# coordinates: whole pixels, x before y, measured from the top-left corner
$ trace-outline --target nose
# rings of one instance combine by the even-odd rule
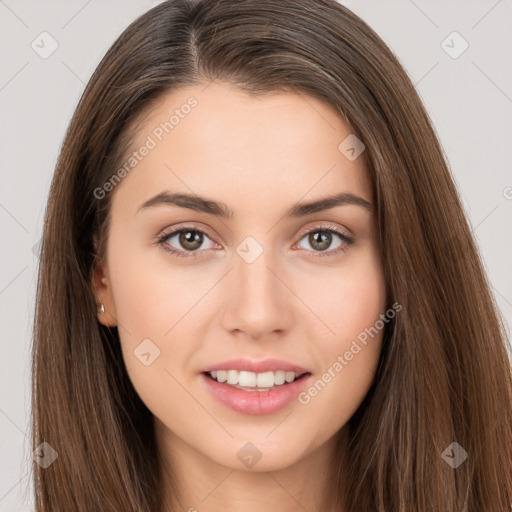
[[[234,255],[234,268],[230,273],[227,306],[223,314],[223,327],[230,332],[244,333],[250,339],[264,339],[280,335],[289,330],[293,322],[296,309],[300,303],[294,295],[290,274],[285,272],[270,250],[264,250],[252,263],[237,254]]]

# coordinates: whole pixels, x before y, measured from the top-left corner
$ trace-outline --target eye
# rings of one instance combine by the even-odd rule
[[[331,226],[318,226],[313,229],[308,231],[302,236],[301,240],[305,239],[313,252],[320,253],[314,255],[321,257],[328,256],[332,256],[345,251],[354,243],[354,238],[346,233]],[[333,244],[333,235],[340,240],[339,244],[329,251],[326,250]]]
[[[211,238],[203,231],[192,226],[187,226],[165,232],[157,240],[157,244],[162,246],[162,249],[179,257],[202,257],[201,247],[207,249],[220,246],[211,240]],[[309,251],[317,254],[313,255],[318,257],[332,256],[345,251],[355,242],[354,238],[346,233],[331,226],[318,226],[304,233],[300,240],[305,239],[310,247]],[[339,243],[335,248],[328,251],[326,250],[333,244],[333,235],[339,239]],[[205,240],[210,240],[211,244],[209,247],[202,247]]]
[[[213,245],[205,249],[211,248],[216,245],[213,242],[205,232],[194,227],[189,226],[167,232],[158,238],[157,243],[162,246],[163,249],[180,257],[198,257],[199,250],[207,238]],[[172,241],[179,246],[177,247],[170,243]]]

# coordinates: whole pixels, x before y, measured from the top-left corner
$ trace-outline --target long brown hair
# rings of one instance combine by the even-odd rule
[[[86,86],[66,134],[52,182],[45,219],[37,292],[33,347],[32,431],[34,448],[46,441],[59,455],[47,468],[33,462],[36,512],[99,510],[162,512],[162,474],[153,429],[153,417],[134,390],[123,363],[117,329],[98,324],[91,277],[96,262],[103,257],[108,232],[110,195],[100,200],[93,192],[107,182],[122,164],[136,128],[133,122],[164,94],[186,85],[221,80],[254,95],[285,89],[326,100],[366,145],[364,156],[372,181],[389,304],[399,301],[403,309],[388,325],[377,372],[370,390],[349,423],[348,475],[336,470],[331,479],[334,506],[347,512],[505,512],[512,506],[512,375],[505,331],[435,132],[411,81],[391,51],[367,24],[333,0],[170,0],[155,7],[133,22],[109,49]],[[455,468],[446,460],[460,448],[467,452],[467,459]]]

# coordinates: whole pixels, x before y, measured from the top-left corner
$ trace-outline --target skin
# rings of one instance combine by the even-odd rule
[[[207,86],[190,86],[168,94],[151,107],[139,125],[133,149],[139,148],[156,126],[193,96],[199,103],[115,188],[112,198],[112,218],[105,261],[98,266],[94,279],[96,299],[105,306],[106,313],[97,317],[105,325],[118,325],[124,361],[136,391],[154,415],[157,439],[167,467],[174,469],[181,510],[215,511],[242,510],[247,512],[264,510],[297,511],[298,503],[308,511],[319,511],[329,477],[329,459],[339,436],[346,440],[345,425],[365,397],[377,369],[383,333],[379,332],[306,406],[295,400],[281,411],[261,416],[245,415],[228,409],[209,393],[199,375],[204,366],[239,357],[260,360],[273,356],[308,368],[316,382],[351,345],[352,341],[386,311],[385,287],[374,213],[358,205],[343,205],[298,218],[286,218],[285,213],[298,202],[308,202],[346,191],[372,202],[371,187],[363,157],[350,162],[337,147],[352,131],[329,105],[312,97],[285,91],[253,98],[224,83],[214,82]],[[162,191],[192,193],[226,203],[235,215],[228,219],[163,204],[136,212],[142,203]],[[159,235],[177,225],[205,231],[199,258],[173,256],[154,242]],[[355,237],[355,243],[336,253],[345,242],[336,235],[323,252],[308,242],[307,231],[319,232],[325,224]],[[252,264],[244,261],[235,250],[249,234],[264,250]],[[160,356],[145,367],[133,352],[148,337],[160,349]],[[236,454],[250,440],[263,455],[251,469],[244,466]],[[177,235],[165,242],[186,253]],[[170,503],[170,486],[165,489]]]

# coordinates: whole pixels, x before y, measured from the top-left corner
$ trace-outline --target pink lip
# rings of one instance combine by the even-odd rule
[[[254,361],[244,358],[240,358],[236,359],[233,359],[214,365],[206,367],[200,372],[203,373],[220,370],[229,370],[248,371],[256,373],[263,373],[269,371],[275,372],[279,370],[294,372],[298,374],[308,373],[308,370],[299,366],[277,359],[267,359],[260,361]]]
[[[248,415],[256,415],[260,416],[273,413],[282,409],[298,398],[298,395],[308,386],[312,378],[312,374],[307,374],[291,383],[282,385],[267,391],[246,391],[235,388],[225,383],[220,383],[205,374],[201,374],[200,377],[209,391],[219,402],[236,412]]]

